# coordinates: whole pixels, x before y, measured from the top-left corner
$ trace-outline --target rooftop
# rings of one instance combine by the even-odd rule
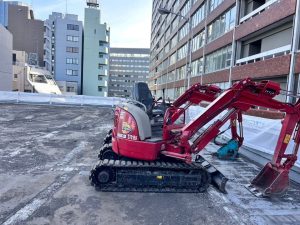
[[[256,198],[243,186],[260,171],[257,166],[240,157],[237,161],[219,161],[211,156],[211,152],[217,150],[212,143],[207,147],[204,156],[221,170],[230,180],[227,187],[228,194],[222,194],[210,187],[207,193],[197,194],[109,193],[97,192],[90,184],[88,178],[90,169],[97,161],[97,154],[104,137],[112,125],[112,109],[97,107],[84,107],[33,105],[1,104],[0,111],[0,134],[1,138],[0,147],[0,224],[121,224],[136,225],[145,224],[149,225],[212,224],[300,224],[300,187],[292,185],[287,194],[279,198]]]

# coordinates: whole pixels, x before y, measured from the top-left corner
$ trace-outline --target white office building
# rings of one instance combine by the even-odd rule
[[[44,60],[46,69],[51,72],[60,87],[61,91],[65,94],[81,94],[82,78],[82,45],[83,29],[82,22],[78,20],[78,16],[76,15],[53,12],[44,23],[45,27],[44,38]]]

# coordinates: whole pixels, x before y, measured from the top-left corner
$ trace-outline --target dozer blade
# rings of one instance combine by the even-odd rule
[[[226,184],[228,180],[223,174],[207,161],[200,155],[197,155],[195,160],[197,163],[201,163],[201,164],[207,171],[210,174],[211,178],[211,184],[217,189],[221,192],[226,194],[227,193],[226,188]]]
[[[228,180],[229,179],[225,177],[222,173],[217,170],[216,172],[212,173],[211,174],[211,181],[213,186],[223,193],[227,194],[226,188],[226,184]]]
[[[265,197],[275,195],[280,195],[284,193],[288,187],[289,185],[289,171],[282,168],[278,168],[270,163],[267,163],[257,176],[252,180],[251,184],[246,186],[247,189],[251,192],[258,197]]]

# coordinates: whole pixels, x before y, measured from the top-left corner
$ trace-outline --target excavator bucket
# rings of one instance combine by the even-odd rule
[[[281,194],[288,188],[289,184],[289,175],[288,177],[289,172],[288,170],[280,168],[278,168],[270,163],[267,163],[257,176],[252,180],[251,184],[250,184],[246,186],[248,190],[258,197],[264,197],[274,195],[279,195]]]

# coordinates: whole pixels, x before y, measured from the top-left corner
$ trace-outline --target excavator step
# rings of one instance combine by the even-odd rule
[[[210,175],[200,163],[195,163],[189,164],[178,162],[179,163],[163,162],[154,162],[136,161],[132,160],[128,161],[124,160],[111,160],[105,159],[100,161],[91,171],[90,180],[97,190],[113,192],[163,192],[197,193],[206,191],[210,183]]]

